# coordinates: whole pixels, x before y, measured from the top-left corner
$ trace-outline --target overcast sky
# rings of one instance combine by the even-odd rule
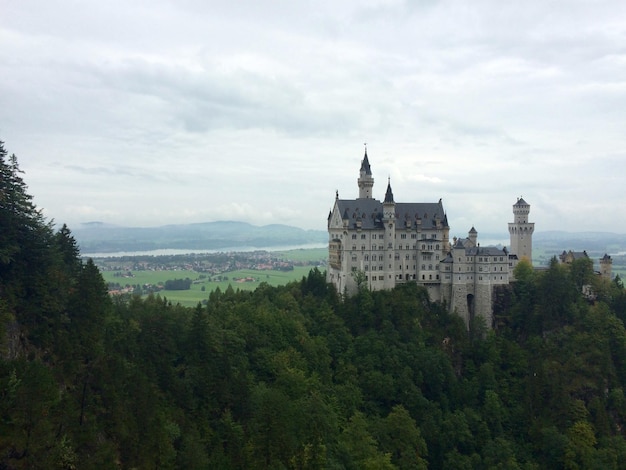
[[[453,235],[465,235],[473,224],[480,233],[506,233],[516,198],[522,196],[531,206],[530,218],[537,230],[626,232],[626,1],[469,1],[321,0],[312,1],[98,0],[0,0],[0,137],[9,153],[16,153],[31,193],[46,217],[77,228],[81,222],[98,221],[122,225],[147,226],[235,219],[259,225],[278,223],[323,230],[337,189],[341,198],[357,198],[357,181],[365,141],[375,181],[374,197],[383,200],[388,177],[397,202],[436,202],[442,197]]]

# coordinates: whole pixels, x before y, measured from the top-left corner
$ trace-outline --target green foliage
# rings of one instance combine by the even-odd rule
[[[515,283],[499,297],[498,328],[494,331],[473,324],[469,333],[462,320],[428,298],[427,292],[412,282],[390,291],[371,291],[362,285],[355,296],[341,299],[317,268],[301,279],[279,287],[262,283],[253,291],[215,289],[204,306],[184,307],[159,296],[110,299],[101,275],[91,260],[81,263],[71,232],[65,226],[56,233],[39,215],[20,176],[17,161],[0,147],[0,225],[0,318],[3,350],[0,359],[0,468],[51,468],[390,469],[483,469],[622,468],[626,457],[626,332],[624,325],[626,295],[620,282],[597,284],[585,262],[566,268],[553,261],[545,272],[535,272],[523,261],[518,264]],[[588,283],[599,293],[595,300],[581,293]]]

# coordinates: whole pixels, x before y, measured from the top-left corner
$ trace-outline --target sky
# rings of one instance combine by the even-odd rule
[[[620,0],[579,1],[291,0],[208,1],[204,0],[0,0],[0,137],[9,153],[16,154],[31,196],[46,218],[75,227],[92,220],[129,227],[234,220],[260,225],[278,223],[323,231],[337,191],[344,200],[358,197],[357,177],[366,142],[374,180],[373,197],[382,200],[390,180],[396,202],[436,202],[442,197],[452,235],[465,236],[472,225],[481,233],[507,234],[507,223],[513,221],[512,206],[521,195],[531,206],[530,219],[536,230],[626,232],[626,2]]]

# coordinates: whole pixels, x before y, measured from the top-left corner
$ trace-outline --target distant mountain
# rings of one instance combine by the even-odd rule
[[[318,244],[327,243],[327,232],[318,230],[305,230],[292,226],[277,224],[258,226],[236,221],[219,221],[213,222],[161,226],[157,227],[126,227],[94,222],[85,223],[72,231],[82,253],[102,253],[144,251],[163,249],[216,250],[242,247],[264,247]]]
[[[626,234],[620,234],[608,232],[576,232],[554,231],[538,231],[533,236],[533,247],[540,248],[548,252],[561,253],[564,251],[586,251],[591,256],[601,256],[605,254],[613,254],[626,251]]]

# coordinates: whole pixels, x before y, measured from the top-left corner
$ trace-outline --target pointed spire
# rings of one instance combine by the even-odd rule
[[[367,175],[372,175],[371,170],[368,158],[367,151],[367,145],[365,142],[365,151],[364,156],[360,170],[361,173]]]
[[[384,203],[394,203],[394,200],[392,191],[390,183],[390,176],[388,179],[388,184],[384,201]]]

